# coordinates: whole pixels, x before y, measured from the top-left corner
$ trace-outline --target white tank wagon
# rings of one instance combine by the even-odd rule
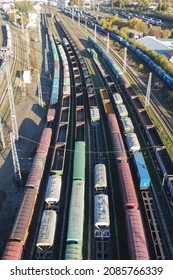
[[[45,210],[43,213],[41,221],[41,223],[37,240],[36,247],[38,248],[37,253],[37,258],[39,258],[39,251],[45,251],[41,253],[44,254],[53,247],[55,235],[56,225],[57,219],[57,215],[55,211],[53,210]]]
[[[91,122],[94,123],[100,121],[100,116],[99,109],[96,107],[90,107]]]
[[[121,119],[124,131],[124,133],[129,133],[134,131],[134,127],[130,118],[123,118]]]
[[[104,194],[97,194],[96,196],[95,194],[94,204],[95,202],[94,211],[94,218],[95,230],[94,234],[96,238],[109,238],[110,236],[110,223],[109,210],[109,206],[108,195]]]
[[[46,193],[45,197],[45,201],[49,206],[53,205],[57,205],[60,199],[61,188],[62,182],[62,177],[58,175],[50,175],[49,178]]]
[[[116,105],[121,104],[123,104],[123,100],[120,94],[118,93],[114,93],[113,96],[114,100]]]
[[[140,150],[140,145],[137,137],[135,133],[130,133],[126,134],[127,145],[130,152],[135,153],[135,152]]]
[[[120,117],[123,118],[128,117],[128,112],[125,105],[123,104],[118,104],[117,107],[118,112]]]
[[[94,186],[96,191],[103,190],[107,187],[107,183],[106,168],[104,164],[97,164],[95,165],[94,174]]]

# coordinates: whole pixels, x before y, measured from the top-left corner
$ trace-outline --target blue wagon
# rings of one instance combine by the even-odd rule
[[[134,161],[137,171],[139,181],[139,185],[140,189],[148,189],[150,187],[151,181],[149,173],[143,156],[142,152],[135,152],[134,155]]]

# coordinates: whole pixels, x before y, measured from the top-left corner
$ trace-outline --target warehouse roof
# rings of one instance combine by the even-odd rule
[[[142,38],[141,38],[137,40],[139,42],[148,48],[148,49],[153,50],[154,50],[159,53],[165,53],[165,51],[172,50],[173,48],[170,48],[172,47],[166,45],[165,42],[163,42],[155,38],[157,37],[153,36],[147,36]]]

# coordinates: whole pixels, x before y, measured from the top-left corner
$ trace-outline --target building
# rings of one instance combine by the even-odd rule
[[[157,53],[165,55],[170,62],[173,63],[173,39],[157,39],[153,36],[147,36],[142,38],[137,40],[137,41],[141,43],[149,49],[152,50],[156,51]]]
[[[131,38],[138,39],[143,37],[143,32],[142,31],[138,31],[133,29],[129,29],[128,31],[130,39]]]
[[[153,50],[160,54],[165,54],[165,52],[172,50],[173,50],[173,44],[170,43],[173,42],[173,39],[171,42],[168,38],[168,40],[160,40],[155,38],[157,37],[153,36],[147,36],[142,38],[141,38],[137,40],[139,42],[145,46],[150,50]]]

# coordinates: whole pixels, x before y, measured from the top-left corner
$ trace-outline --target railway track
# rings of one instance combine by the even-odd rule
[[[9,56],[9,60],[10,66],[11,76],[13,88],[13,92],[14,100],[16,100],[17,96],[18,92],[19,94],[18,88],[19,87],[15,86],[16,72],[20,70],[20,71],[24,71],[26,64],[25,43],[24,45],[21,37],[20,34],[13,30],[12,35],[13,33],[13,55],[11,56]],[[9,102],[8,98],[6,101],[7,94],[8,88],[7,90],[7,85],[6,78],[4,78],[1,87],[1,92],[0,105],[2,112],[4,122],[7,124],[10,113],[9,106],[6,105],[5,106],[6,102],[10,103]]]
[[[153,110],[157,117],[161,122],[164,127],[165,130],[169,136],[172,140],[173,142],[173,122],[171,117],[166,111],[151,91],[151,95],[150,104]],[[146,85],[137,75],[131,67],[127,65],[127,73],[131,80],[132,81],[136,84],[139,90],[143,95],[145,97],[147,89]],[[121,67],[122,69],[124,61],[112,48],[109,48],[109,52],[110,54]],[[107,42],[103,43],[103,37],[102,37],[99,35],[97,35],[97,40],[104,49],[106,50],[106,43]],[[88,28],[87,27],[87,31],[90,35],[94,36],[94,32],[92,29]],[[89,36],[85,34],[84,33],[84,29],[82,37],[86,39]],[[69,17],[65,16],[63,16],[67,19]],[[74,21],[70,20],[71,24]]]

